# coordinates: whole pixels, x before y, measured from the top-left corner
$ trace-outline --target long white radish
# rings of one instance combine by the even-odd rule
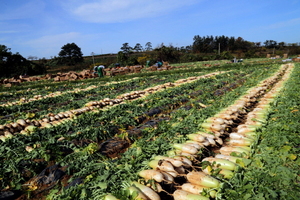
[[[190,183],[203,186],[210,188],[215,188],[219,187],[220,183],[219,181],[211,176],[206,174],[206,173],[199,171],[191,171],[193,172],[189,172],[186,177],[187,177],[187,179]]]
[[[179,160],[185,165],[189,167],[191,167],[193,165],[191,160],[183,156],[175,156],[174,159]]]
[[[156,192],[159,193],[163,191],[164,191],[162,187],[159,183],[154,183],[154,184],[150,186],[148,186]]]
[[[187,137],[192,140],[195,141],[199,142],[203,142],[205,140],[205,136],[203,136],[200,134],[188,134]]]
[[[148,164],[152,169],[156,170],[158,170],[156,169],[161,170],[167,172],[174,173],[178,174],[177,173],[174,168],[174,167],[170,162],[163,160],[151,160]]]
[[[164,178],[163,175],[163,174],[156,170],[150,169],[146,170],[143,170],[138,173],[138,175],[146,179],[146,180],[150,180],[152,179],[158,182],[162,182]]]
[[[216,143],[220,144],[218,145],[223,145],[223,141],[220,137],[216,137],[215,142],[216,140]]]
[[[166,172],[175,178],[178,176],[178,172],[167,171],[169,172]]]
[[[234,133],[235,132],[229,134],[230,139],[246,139],[244,138],[254,139],[254,136],[252,136],[248,134]]]
[[[188,144],[192,144],[192,145],[196,144],[198,146],[195,146],[196,148],[200,146],[200,148],[198,148],[199,150],[205,147],[204,146],[202,143],[203,142],[200,142],[192,140],[186,140],[185,143]]]
[[[118,198],[117,198],[111,194],[107,194],[104,198],[104,200],[118,200]]]
[[[189,145],[196,148],[198,150],[199,150],[203,147],[196,142],[187,142],[183,144]]]
[[[171,157],[178,156],[182,156],[187,158],[193,160],[195,159],[195,155],[190,154],[177,149],[173,149],[175,150],[171,150],[167,152],[167,155]]]
[[[199,194],[195,194],[182,190],[177,189],[173,194],[174,200],[208,200],[210,199],[206,197]]]
[[[207,166],[204,170],[203,168],[203,172],[209,175],[215,174],[219,174],[223,175],[223,178],[228,179],[232,178],[234,174],[233,171],[226,169],[222,169],[215,167]]]
[[[179,160],[174,159],[169,157],[163,156],[155,156],[154,159],[157,160],[164,160],[168,161],[175,167],[179,167],[183,165],[183,163]]]
[[[198,149],[190,145],[184,144],[175,143],[174,145],[173,143],[174,148],[177,149],[182,150],[180,151],[184,152],[194,155],[198,153]]]
[[[250,150],[246,149],[248,148],[242,147],[237,147],[229,146],[225,146],[220,148],[220,153],[225,155],[229,155],[234,152],[239,155],[244,155],[249,156],[250,154]]]
[[[238,129],[237,133],[241,133],[242,134],[251,132],[255,132],[256,130],[256,128],[252,127],[251,128],[247,127],[243,128]],[[252,125],[247,125],[250,126]]]
[[[148,198],[140,189],[133,185],[128,188],[129,193],[132,197],[133,198],[136,200],[148,200]]]
[[[230,139],[228,143],[229,145],[236,146],[240,146],[242,147],[246,146],[250,146],[254,141],[253,140],[248,138],[243,138],[245,139]]]
[[[167,172],[161,171],[162,175],[163,175],[163,179],[168,183],[172,182],[173,184],[174,180],[174,177],[170,174]]]
[[[242,161],[248,160],[250,160],[246,158],[242,158],[233,156],[224,155],[222,154],[218,154],[214,156],[216,157],[214,158],[220,158],[228,160],[232,162],[236,163],[241,166],[241,163],[238,161],[244,162]]]
[[[181,175],[184,174],[185,174],[185,170],[183,166],[179,166],[181,167],[176,167],[174,168],[177,173]]]
[[[194,134],[197,134],[203,136],[207,138],[208,137],[214,139],[215,137],[215,135],[213,134],[208,133],[199,131]]]
[[[217,167],[221,169],[234,170],[237,168],[237,165],[234,163],[228,160],[220,158],[216,158],[209,157],[202,159],[202,162],[207,161],[213,164],[214,163],[215,163],[215,167]]]
[[[184,183],[181,187],[182,190],[195,194],[199,194],[203,192],[205,190],[211,190],[211,191],[208,192],[209,194],[212,198],[215,198],[216,192],[217,191],[213,190],[210,189],[210,188],[194,184],[190,183]]]
[[[135,181],[136,182],[134,182],[131,184],[141,190],[141,192],[147,196],[150,200],[159,200],[161,199],[159,195],[152,189],[151,188],[139,183]]]
[[[216,144],[215,140],[211,138],[206,138],[208,142],[209,142],[211,146],[215,146]]]

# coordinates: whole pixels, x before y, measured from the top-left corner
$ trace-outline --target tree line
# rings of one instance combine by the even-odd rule
[[[9,77],[23,75],[29,74],[32,75],[37,75],[45,73],[46,71],[45,67],[36,63],[32,62],[28,60],[18,53],[18,52],[14,54],[9,50],[12,50],[4,45],[0,45],[0,77]]]
[[[62,46],[57,56],[50,59],[38,59],[34,56],[29,56],[28,60],[18,53],[13,54],[8,47],[4,45],[0,45],[0,77],[9,77],[23,74],[34,75],[46,73],[48,68],[67,65],[73,66],[73,70],[83,69],[99,63],[112,67],[115,63],[119,63],[122,65],[133,65],[140,64],[144,65],[147,60],[150,65],[155,63],[158,60],[163,60],[171,63],[180,62],[189,62],[222,59],[232,59],[233,57],[244,58],[265,57],[267,53],[277,54],[281,55],[284,54],[295,55],[300,54],[300,43],[291,43],[279,42],[272,40],[266,40],[263,44],[260,42],[252,42],[245,40],[241,37],[215,36],[201,36],[197,35],[193,37],[193,42],[191,45],[176,47],[171,44],[167,45],[162,43],[153,49],[151,42],[147,42],[144,47],[140,43],[136,43],[133,48],[127,43],[122,44],[120,50],[116,55],[100,56],[96,56],[95,61],[93,55],[93,60],[89,57],[83,57],[81,50],[75,43],[68,43]]]

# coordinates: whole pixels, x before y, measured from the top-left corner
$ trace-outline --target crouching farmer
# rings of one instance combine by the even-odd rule
[[[96,68],[98,69],[96,69],[99,77],[104,77],[104,70],[105,66],[103,65],[101,65]]]

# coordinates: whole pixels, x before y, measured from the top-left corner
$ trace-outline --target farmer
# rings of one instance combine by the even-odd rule
[[[156,65],[159,69],[163,64],[161,60],[159,59],[156,64]]]
[[[97,72],[99,77],[103,77],[104,76],[104,72],[103,71],[105,67],[104,65],[101,65],[97,67]]]
[[[96,74],[97,72],[97,70],[98,66],[94,66],[93,70],[93,74]]]

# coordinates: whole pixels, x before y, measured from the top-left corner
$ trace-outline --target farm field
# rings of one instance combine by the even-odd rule
[[[43,81],[28,83],[0,91],[0,184],[1,190],[0,199],[47,199],[51,200],[66,199],[179,199],[203,199],[300,199],[300,162],[299,109],[300,63],[275,63],[255,61],[232,64],[223,64],[206,67],[201,63],[189,63],[187,67],[170,71],[145,73],[108,78],[60,82]]]

